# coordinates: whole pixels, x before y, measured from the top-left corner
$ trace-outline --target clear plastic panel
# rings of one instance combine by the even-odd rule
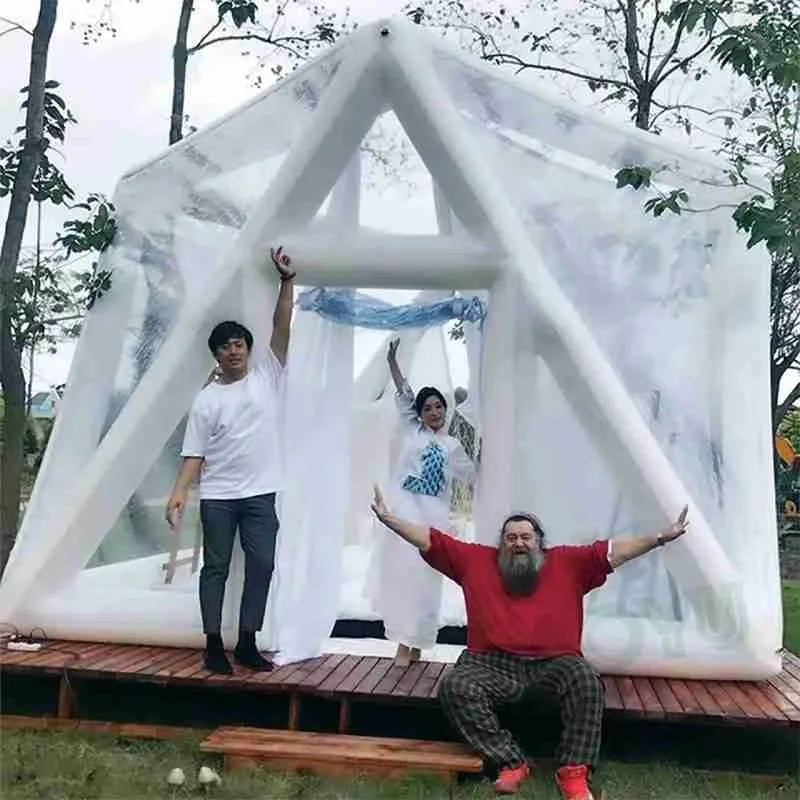
[[[434,67],[448,94],[464,117],[487,131],[501,129],[536,138],[543,147],[568,153],[572,159],[604,164],[613,171],[625,166],[639,164],[681,172],[683,181],[697,182],[693,189],[699,190],[701,181],[729,187],[730,183],[723,168],[700,160],[680,156],[677,147],[673,151],[667,142],[646,141],[643,133],[634,129],[629,135],[615,123],[570,106],[562,97],[543,95],[540,86],[527,90],[524,75],[511,82],[507,73],[494,72],[485,65],[470,64],[447,49],[435,48],[433,54]]]
[[[341,57],[338,51],[279,84],[274,90],[254,100],[249,106],[170,149],[166,154],[125,176],[116,193],[120,233],[110,256],[112,264],[122,263],[131,272],[134,295],[130,317],[123,323],[127,331],[102,433],[105,435],[157,355],[188,298],[202,294],[207,281],[224,258],[253,207],[268,189],[290,146],[302,134],[328,84],[336,72]],[[183,421],[163,450],[141,487],[133,494],[119,521],[109,532],[88,564],[97,565],[164,552],[170,548],[169,534],[163,519],[163,509],[178,467]]]
[[[388,111],[377,118],[362,145],[362,178],[360,212],[360,223],[363,228],[398,234],[434,234],[438,232],[432,180],[428,171],[393,111]]]
[[[739,491],[763,492],[762,482],[741,480],[755,466],[739,463],[724,451],[732,433],[722,415],[731,376],[724,371],[733,340],[720,324],[720,285],[738,282],[733,294],[746,294],[748,285],[758,295],[760,284],[743,270],[722,272],[727,244],[736,234],[727,213],[667,215],[657,219],[643,213],[644,194],[614,189],[614,162],[599,163],[607,150],[603,134],[577,116],[564,119],[561,111],[459,62],[442,56],[438,66],[478,146],[511,199],[542,259],[527,268],[547,270],[556,280],[613,367],[666,456],[700,508],[731,561],[745,571],[754,543],[739,533]],[[547,329],[538,330],[542,377],[527,418],[516,422],[528,430],[542,456],[531,497],[558,541],[575,542],[657,529],[664,521],[635,476],[619,474],[611,464],[598,419],[591,412],[584,386],[573,380],[559,387],[552,374],[562,377],[573,368]],[[589,609],[600,615],[682,619],[685,609],[657,554],[652,558],[626,566],[603,591],[589,598]],[[741,310],[735,322],[749,331],[753,348],[766,345],[767,297],[761,306]],[[615,152],[618,166],[638,160],[665,163],[665,156],[654,146],[650,152],[631,153],[620,143]],[[737,435],[758,438],[760,424]],[[590,159],[591,146],[597,145],[598,161]],[[742,345],[741,326],[735,340]]]

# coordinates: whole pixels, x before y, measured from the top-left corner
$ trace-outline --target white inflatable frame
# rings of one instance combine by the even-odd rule
[[[223,310],[269,304],[274,295],[251,266],[270,241],[284,242],[306,284],[452,290],[489,289],[491,311],[484,336],[482,407],[493,411],[483,418],[483,491],[476,526],[479,538],[494,542],[498,520],[527,496],[529,462],[514,448],[514,420],[537,373],[536,360],[557,349],[561,366],[570,365],[562,384],[577,398],[575,413],[602,429],[607,459],[636,480],[666,524],[688,502],[692,533],[663,553],[670,574],[689,602],[693,620],[660,624],[589,618],[585,649],[602,669],[619,672],[703,677],[762,678],[779,670],[781,626],[775,583],[760,606],[731,560],[682,479],[661,448],[601,347],[546,267],[533,230],[526,226],[431,66],[432,50],[444,46],[404,20],[395,19],[364,27],[337,47],[342,61],[303,136],[298,137],[203,294],[188,306],[99,447],[103,391],[113,379],[125,331],[118,321],[128,291],[124,269],[115,275],[113,288],[87,319],[40,477],[0,590],[1,619],[20,625],[42,624],[51,636],[184,645],[199,644],[201,633],[158,624],[169,602],[181,605],[171,616],[194,613],[195,598],[160,593],[120,599],[117,611],[105,610],[103,623],[65,623],[58,615],[72,584],[181,418],[174,414],[152,415],[165,396],[179,397],[184,410],[209,370],[202,334]],[[326,226],[308,223],[350,163],[357,177],[357,149],[375,119],[390,106],[430,171],[436,186],[442,236],[403,237],[377,233],[342,242],[332,251]],[[769,464],[762,463],[743,509],[748,530],[759,526],[771,560],[775,540]],[[718,171],[718,166],[646,135],[628,132],[646,153],[668,160],[677,176]],[[600,138],[576,157],[614,165],[619,131],[602,119],[593,119]],[[332,202],[328,217],[357,225],[358,191],[343,203]],[[760,426],[755,441],[740,447],[741,457],[768,458],[769,443]],[[764,384],[755,388],[762,414],[768,415],[766,353],[753,363]],[[768,272],[764,260],[737,248],[738,268]],[[467,235],[451,236],[450,208]],[[453,52],[447,57],[469,61],[471,68],[492,70]],[[158,159],[192,144],[190,136]],[[665,638],[675,643],[670,657],[663,656]],[[237,116],[238,110],[216,124],[220,130]],[[144,164],[125,178],[148,169]]]

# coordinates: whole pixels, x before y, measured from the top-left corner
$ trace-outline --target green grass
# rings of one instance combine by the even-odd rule
[[[784,646],[793,653],[800,655],[800,580],[785,580],[782,582],[783,596],[784,628]]]
[[[187,775],[187,784],[175,793],[175,800],[204,797],[205,793],[197,787],[196,774],[201,763],[221,770],[219,760],[198,752],[199,737],[164,742],[125,740],[105,735],[29,732],[5,732],[0,741],[1,764],[0,795],[6,800],[168,800],[173,796],[165,778],[171,768],[180,766]],[[602,766],[599,776],[608,800],[738,800],[771,800],[797,798],[800,787],[793,779],[711,775],[656,764],[635,766],[612,763]],[[207,796],[220,800],[378,800],[444,800],[449,797],[446,785],[433,779],[418,778],[380,781],[361,779],[339,781],[283,774],[260,769],[223,775],[221,786],[213,788]],[[520,796],[526,800],[556,800],[559,796],[549,774],[528,783]],[[455,791],[452,800],[475,800],[494,797],[491,785],[486,781],[462,783]]]

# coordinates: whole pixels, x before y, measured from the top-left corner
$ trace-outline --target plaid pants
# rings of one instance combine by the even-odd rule
[[[520,766],[527,758],[509,731],[501,727],[497,714],[499,708],[519,701],[526,690],[539,689],[548,691],[558,698],[562,724],[562,732],[557,754],[560,764],[583,764],[594,767],[598,761],[604,705],[604,688],[599,675],[584,658],[569,656],[535,660],[504,653],[471,653],[465,650],[441,684],[439,696],[448,718],[468,744],[490,764],[499,769]]]

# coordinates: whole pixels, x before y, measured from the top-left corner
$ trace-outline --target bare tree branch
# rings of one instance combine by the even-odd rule
[[[800,381],[797,383],[782,402],[778,406],[776,410],[776,421],[782,420],[800,398]]]
[[[214,44],[225,41],[242,41],[257,40],[284,50],[290,53],[298,59],[302,59],[303,55],[294,48],[291,43],[296,43],[309,44],[316,39],[312,37],[291,36],[274,38],[255,33],[247,33],[245,34],[234,34],[221,36],[210,39],[190,51],[191,54]]]
[[[195,46],[187,48],[187,52],[190,54],[200,49],[206,41],[213,33],[216,30],[223,24],[223,19],[221,16],[199,40]]]
[[[512,54],[504,53],[497,53],[485,58],[484,60],[499,64],[515,66],[517,74],[529,69],[563,74],[578,78],[584,81],[602,86],[615,86],[635,92],[635,87],[627,82],[603,76],[597,76],[558,66],[527,62]]]
[[[656,33],[661,19],[659,4],[658,0],[655,0],[654,19],[650,34],[647,50],[643,55],[645,56],[645,81],[649,84],[651,76],[651,68],[654,51]]]
[[[682,69],[690,64],[697,58],[705,52],[720,38],[722,34],[709,37],[697,50],[675,63],[673,67],[665,71],[657,78],[653,78],[653,87],[654,89],[661,85],[665,80],[677,71]]]
[[[1,31],[0,36],[14,31],[19,30],[23,32],[32,37],[33,35],[33,31],[26,28],[20,24],[10,19],[0,16],[0,22],[7,23],[10,27],[2,32]]]

